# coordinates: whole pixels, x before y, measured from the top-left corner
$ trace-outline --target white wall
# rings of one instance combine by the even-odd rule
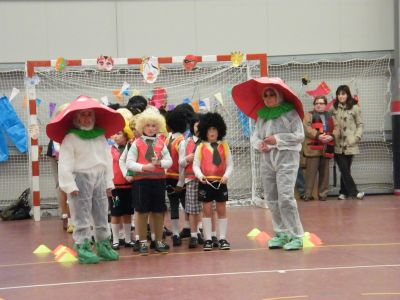
[[[394,50],[394,0],[241,0],[159,0],[134,1],[0,1],[0,63],[23,62],[29,59],[47,59],[61,56],[69,59],[86,58],[94,58],[102,54],[117,57],[140,57],[145,55],[164,56],[195,54],[220,54],[238,50],[247,53],[265,52],[272,56]]]

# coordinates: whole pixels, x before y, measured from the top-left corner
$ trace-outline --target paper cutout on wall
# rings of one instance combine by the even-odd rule
[[[149,57],[144,57],[142,61],[142,63],[140,67],[140,70],[144,78],[145,82],[150,83],[154,83],[156,80],[160,72],[159,64],[158,62],[158,58],[153,56]]]
[[[197,62],[196,56],[189,54],[184,58],[183,63],[184,69],[187,71],[191,71],[196,68]]]
[[[97,62],[96,67],[99,71],[110,71],[113,69],[114,63],[114,62],[111,56],[105,56],[101,55],[101,56],[97,58]]]
[[[306,91],[307,94],[313,97],[325,95],[329,94],[331,90],[328,85],[327,85],[325,81],[322,81],[317,87],[316,89],[312,90]]]
[[[244,54],[239,51],[234,51],[236,52],[231,52],[231,60],[233,67],[239,67],[241,64],[244,58]]]

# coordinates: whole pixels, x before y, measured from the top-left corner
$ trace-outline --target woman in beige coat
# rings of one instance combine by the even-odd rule
[[[362,121],[360,108],[356,101],[352,96],[349,87],[346,85],[342,85],[337,88],[336,95],[336,100],[330,110],[337,125],[339,130],[335,137],[335,160],[341,173],[339,197],[338,199],[343,200],[349,197],[356,198],[361,200],[364,196],[364,192],[360,192],[357,187],[351,174],[351,166],[354,154],[359,154],[359,149],[358,144],[361,139],[363,131],[363,121]]]

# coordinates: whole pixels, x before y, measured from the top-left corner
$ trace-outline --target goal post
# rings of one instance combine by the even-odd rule
[[[267,54],[244,54],[240,65],[234,65],[231,61],[231,54],[223,55],[208,55],[194,56],[197,63],[196,67],[191,71],[186,71],[182,65],[186,56],[160,57],[156,58],[159,64],[160,74],[154,83],[144,82],[140,69],[143,58],[113,58],[114,68],[108,72],[96,70],[97,59],[83,59],[65,60],[65,69],[56,71],[57,60],[26,61],[26,75],[33,83],[26,86],[26,94],[29,112],[28,123],[29,128],[39,128],[38,135],[30,134],[29,149],[31,185],[34,219],[39,222],[41,213],[40,209],[43,204],[53,204],[56,198],[49,161],[44,154],[49,140],[45,133],[45,126],[54,117],[54,107],[70,102],[80,95],[86,95],[99,99],[106,97],[112,103],[126,104],[131,95],[138,93],[150,99],[156,88],[164,88],[167,92],[167,103],[174,106],[184,102],[192,103],[207,99],[208,108],[213,111],[217,111],[222,114],[227,124],[227,139],[231,146],[236,170],[235,174],[229,183],[230,195],[233,204],[251,203],[254,192],[252,153],[249,146],[249,136],[250,128],[249,119],[240,114],[231,97],[230,92],[233,86],[252,77],[268,76]],[[121,88],[126,82],[130,87],[123,94]],[[50,103],[53,109],[51,113]]]

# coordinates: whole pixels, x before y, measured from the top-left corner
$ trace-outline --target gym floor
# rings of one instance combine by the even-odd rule
[[[119,262],[102,262],[97,265],[81,265],[77,263],[58,263],[52,253],[37,255],[32,252],[40,245],[45,245],[52,250],[61,244],[72,247],[73,243],[71,235],[62,230],[61,219],[49,218],[36,223],[32,220],[0,222],[0,300],[23,299],[97,299],[192,299],[358,299],[400,299],[400,197],[389,195],[378,196],[372,195],[360,200],[338,200],[331,198],[325,201],[298,202],[301,217],[305,231],[315,234],[322,240],[322,245],[297,251],[267,250],[265,240],[248,238],[247,234],[254,228],[273,236],[270,214],[267,209],[247,207],[232,207],[228,209],[229,222],[227,239],[231,242],[231,251],[217,250],[205,253],[202,248],[188,249],[186,239],[180,247],[172,247],[168,255],[150,253],[147,257],[139,256],[130,249],[121,247]],[[168,236],[167,243],[173,244]]]

